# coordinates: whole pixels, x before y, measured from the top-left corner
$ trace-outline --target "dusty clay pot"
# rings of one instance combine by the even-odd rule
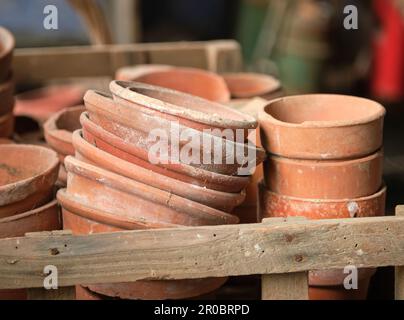
[[[6,29],[0,26],[0,83],[5,81],[10,73],[13,54],[13,52],[15,45],[15,41],[13,35]]]
[[[194,68],[185,68],[161,66],[147,68],[143,65],[131,68],[132,70],[127,69],[118,71],[118,77],[122,80],[134,81],[162,87],[179,91],[220,103],[227,103],[230,99],[230,93],[224,79],[220,76],[211,72]]]
[[[269,100],[276,98],[282,95],[282,91],[281,84],[278,80],[271,76],[263,74],[253,73],[227,73],[222,75],[230,91],[232,98],[239,98],[243,99],[247,98],[260,97]]]
[[[249,177],[245,176],[236,176],[224,175],[202,169],[189,165],[183,164],[159,163],[155,165],[151,163],[148,158],[148,151],[137,148],[132,144],[128,143],[124,140],[110,133],[98,126],[89,119],[87,114],[83,113],[80,120],[83,127],[83,135],[86,140],[100,149],[117,157],[147,169],[187,183],[193,184],[210,189],[226,192],[238,193],[245,188],[249,181]]]
[[[14,82],[11,76],[11,74],[8,79],[4,82],[0,84],[0,116],[11,113],[13,110],[14,105],[15,101],[14,96]]]
[[[187,199],[174,195],[169,192],[158,189],[86,163],[69,156],[65,160],[65,165],[68,172],[68,182],[67,189],[68,193],[79,198],[85,204],[89,205],[91,204],[106,211],[113,212],[117,211],[140,220],[151,222],[162,222],[171,224],[188,225],[204,225],[233,224],[238,223],[238,218],[234,216]]]
[[[320,161],[310,160],[299,160],[286,158],[275,156],[269,156],[264,165],[264,174],[266,187],[273,192],[286,196],[317,199],[334,199],[357,198],[362,197],[376,193],[380,188],[382,184],[383,160],[383,153],[380,151],[368,156],[351,160],[324,160]]]
[[[201,131],[205,129],[229,129],[235,131],[242,128],[245,132],[245,140],[249,133],[249,129],[255,129],[258,125],[255,119],[223,105],[184,93],[160,87],[140,83],[130,82],[114,81],[110,83],[110,89],[116,102],[122,104],[126,101],[131,102],[133,106],[131,111],[134,112],[135,108],[143,107],[142,110],[150,115],[180,123],[181,125]],[[127,117],[126,113],[121,116]]]
[[[51,116],[55,113],[66,108],[76,106],[82,104],[83,100],[84,91],[81,87],[70,85],[54,85],[27,92],[16,96],[15,114],[29,116],[42,122],[46,121]]]
[[[116,80],[125,81],[136,81],[133,79],[136,79],[143,76],[151,73],[163,71],[168,70],[175,68],[174,66],[159,64],[142,64],[140,65],[123,67],[117,70],[116,74],[115,75]]]
[[[373,195],[365,197],[340,200],[334,200],[308,199],[284,196],[270,191],[266,189],[262,182],[260,185],[260,219],[265,218],[295,216],[303,216],[312,219],[335,219],[342,218],[365,217],[380,216],[384,215],[385,205],[386,187],[382,187],[382,189]]]
[[[214,279],[203,279],[172,281],[139,281],[131,283],[123,283],[96,285],[87,286],[90,290],[110,297],[117,297],[127,299],[176,299],[187,298],[204,294],[213,291],[222,285],[227,280],[222,278],[216,278]],[[139,229],[145,229],[164,227],[168,226],[164,224],[151,224],[139,222],[139,224],[127,221],[118,216],[104,213],[98,210],[91,209],[78,202],[77,198],[68,194],[65,190],[58,191],[58,199],[62,205],[63,209],[63,214],[64,228],[71,230],[75,234],[84,234],[121,231]]]
[[[0,117],[0,138],[7,138],[11,137],[14,131],[14,116],[12,112],[1,116]]]
[[[231,139],[235,138],[226,139],[181,126],[178,127],[178,131],[175,137],[179,137],[186,132],[186,138],[180,141],[176,140],[180,149],[175,154],[175,149],[171,145],[171,130],[176,130],[171,127],[171,122],[165,119],[161,119],[137,112],[133,113],[134,108],[127,102],[122,102],[126,105],[117,105],[111,98],[103,94],[92,91],[88,91],[85,96],[85,102],[91,121],[107,131],[133,145],[144,155],[156,145],[156,141],[165,142],[168,148],[168,159],[173,159],[176,163],[178,160],[182,163],[185,162],[178,158],[178,152],[188,151],[195,155],[195,161],[188,164],[197,167],[201,169],[227,175],[237,175],[249,160],[255,164],[260,163],[265,159],[265,151],[261,148],[257,148],[252,144],[240,143]],[[159,131],[164,131],[164,135],[156,140],[151,134],[152,130]],[[216,161],[217,153],[218,155],[217,146],[219,146],[221,153],[220,161]],[[247,169],[244,175],[248,175],[249,171]],[[122,114],[127,114],[127,117],[122,117]],[[142,159],[150,161],[149,157]],[[204,141],[210,141],[210,143],[204,143]]]
[[[76,131],[73,135],[73,144],[76,151],[76,158],[121,175],[146,184],[159,189],[167,191],[174,194],[222,211],[231,212],[233,208],[241,204],[245,198],[245,192],[237,193],[227,193],[204,188],[199,186],[183,182],[149,170],[137,165],[121,159],[103,151],[85,140],[80,131]]]
[[[262,142],[265,149],[272,154],[297,159],[343,159],[359,157],[371,154],[382,147],[383,121],[385,110],[379,103],[367,99],[350,96],[323,94],[309,95],[293,96],[277,99],[270,102],[259,115]]]
[[[76,286],[76,300],[83,301],[92,301],[103,300],[101,296],[81,286]]]
[[[25,145],[0,145],[0,217],[5,217],[24,212],[43,204],[48,200],[57,177],[59,166],[59,162],[55,152],[44,147]]]
[[[0,138],[0,145],[5,144],[14,144],[14,141],[7,139]]]
[[[47,231],[60,230],[62,226],[59,208],[56,200],[55,200],[39,208],[20,214],[11,217],[0,219],[0,238],[11,238],[24,236],[26,233]],[[0,300],[27,300],[27,293],[25,289],[19,289],[17,290],[0,290]]]

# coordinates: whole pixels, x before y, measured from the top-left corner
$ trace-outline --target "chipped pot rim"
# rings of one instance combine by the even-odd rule
[[[58,201],[55,199],[48,203],[35,209],[25,212],[15,215],[7,217],[0,219],[0,224],[3,223],[15,222],[16,221],[27,218],[34,215],[40,214],[54,207],[58,207]]]

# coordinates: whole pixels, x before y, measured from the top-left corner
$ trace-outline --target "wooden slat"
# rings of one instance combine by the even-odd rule
[[[308,300],[308,272],[298,272],[296,273],[273,274],[271,275],[262,275],[262,300]]]
[[[395,299],[398,300],[404,300],[404,265],[399,266],[395,267]],[[396,207],[396,216],[400,216],[403,217],[404,215],[404,206],[402,205]]]
[[[0,288],[42,287],[43,279],[42,271],[45,265],[58,266],[59,286],[69,286],[77,284],[125,282],[146,279],[187,279],[238,275],[298,272],[319,269],[343,268],[347,265],[366,267],[404,265],[404,217],[377,217],[350,219],[289,222],[223,226],[199,227],[158,230],[135,231],[107,234],[97,234],[85,236],[57,235],[50,235],[0,240]]]
[[[53,79],[58,79],[82,77],[113,77],[117,69],[124,66],[148,63],[166,64],[207,69],[218,72],[237,71],[241,68],[240,47],[235,41],[228,40],[221,41],[191,42],[139,44],[95,46],[45,48],[27,49],[19,49],[15,51],[13,67],[17,83],[25,82],[46,81]],[[213,64],[211,59],[219,60],[218,64]]]

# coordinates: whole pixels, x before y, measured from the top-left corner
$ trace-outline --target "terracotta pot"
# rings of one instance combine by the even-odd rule
[[[0,145],[5,144],[14,144],[15,142],[11,140],[7,139],[0,138]]]
[[[219,191],[227,192],[238,193],[245,188],[249,181],[249,177],[245,176],[232,176],[219,174],[185,164],[159,163],[155,165],[151,163],[148,158],[148,152],[139,148],[112,134],[98,126],[89,119],[87,114],[83,113],[80,120],[83,127],[83,135],[86,140],[92,144],[96,145],[100,149],[117,157],[152,171],[184,182]]]
[[[261,136],[264,148],[270,153],[281,156],[300,159],[344,159],[364,156],[372,153],[381,148],[383,131],[383,120],[386,110],[378,103],[367,99],[349,96],[324,94],[310,95],[292,96],[273,100],[260,113],[259,118],[261,129]]]
[[[26,233],[47,231],[60,230],[62,226],[59,208],[56,200],[55,200],[39,208],[20,214],[11,217],[0,219],[0,238],[6,238],[21,237],[25,235]],[[17,290],[0,290],[0,300],[27,300],[27,293],[25,289],[19,289]]]
[[[84,97],[90,120],[107,131],[135,146],[144,155],[143,159],[149,161],[149,151],[155,146],[157,142],[166,144],[168,153],[168,162],[175,162],[188,163],[179,157],[179,153],[189,155],[191,151],[193,156],[189,165],[205,170],[228,175],[237,175],[248,162],[254,167],[263,161],[266,155],[262,148],[257,148],[252,144],[240,143],[233,137],[226,139],[185,127],[180,125],[174,139],[178,148],[172,147],[171,130],[175,130],[170,121],[163,119],[149,116],[138,112],[133,113],[134,108],[125,101],[125,105],[119,106],[109,97],[101,93],[90,91]],[[162,135],[153,138],[153,133],[164,131]],[[130,112],[125,112],[125,107]],[[180,139],[185,134],[186,138]],[[247,174],[248,176],[249,170],[245,170]],[[126,118],[121,116],[127,114]]]
[[[135,108],[143,107],[143,111],[148,112],[149,115],[155,116],[172,121],[179,122],[181,125],[201,131],[205,129],[228,129],[233,130],[235,135],[237,129],[244,129],[245,140],[249,133],[249,129],[255,129],[257,126],[257,121],[252,117],[243,114],[226,106],[184,93],[160,87],[139,83],[131,82],[113,81],[110,85],[110,89],[113,94],[115,100],[119,105],[123,105],[128,101],[132,103],[132,113]],[[121,116],[127,117],[126,113]],[[220,130],[220,137],[222,133]]]
[[[25,145],[0,145],[0,208],[1,216],[3,217],[24,212],[44,203],[48,199],[57,178],[57,173],[59,168],[59,164],[57,156],[55,152],[44,147]]]
[[[97,285],[93,285],[87,286],[90,290],[106,296],[128,299],[176,299],[187,298],[204,294],[214,290],[221,286],[227,280],[222,278],[216,278],[214,279],[203,279],[172,281],[139,281],[131,283],[121,283]],[[63,214],[64,228],[71,230],[75,234],[86,234],[108,232],[114,232],[128,230],[149,228],[167,227],[167,225],[158,223],[150,224],[140,221],[139,224],[127,221],[118,215],[110,214],[106,214],[101,211],[89,208],[78,202],[77,197],[72,196],[64,190],[58,191],[58,199],[62,205],[63,209]]]
[[[357,198],[362,197],[376,193],[380,188],[382,184],[383,160],[383,153],[380,151],[368,156],[351,160],[324,160],[320,161],[310,160],[299,160],[273,156],[269,157],[264,166],[264,172],[266,187],[273,192],[286,196],[317,199],[334,199]]]
[[[14,116],[12,112],[1,116],[0,117],[0,138],[8,138],[12,136],[14,129]]]
[[[13,110],[14,105],[15,101],[14,96],[14,82],[10,74],[9,78],[4,82],[0,84],[0,116],[11,113]]]
[[[76,106],[82,104],[84,92],[83,88],[71,85],[54,85],[23,93],[16,96],[15,114],[29,116],[43,122],[47,120],[52,115],[57,112],[66,108]]]
[[[220,103],[227,103],[230,99],[230,93],[226,84],[222,77],[212,72],[194,68],[184,68],[163,66],[146,68],[143,65],[134,67],[130,70],[118,71],[118,76],[121,80],[125,80],[139,82],[171,89],[186,93]]]
[[[152,187],[81,161],[69,156],[65,160],[65,165],[68,172],[68,182],[67,191],[72,195],[80,198],[83,203],[87,205],[91,204],[97,207],[110,212],[114,212],[118,211],[129,216],[142,220],[150,222],[162,222],[171,224],[188,225],[204,225],[233,224],[238,223],[238,218],[229,214],[172,194],[172,193]]]
[[[169,70],[175,68],[174,66],[159,64],[142,64],[140,65],[123,67],[117,70],[117,71],[115,75],[116,80],[125,81],[136,81],[135,79],[151,73]]]
[[[76,300],[85,301],[92,301],[103,300],[103,298],[95,293],[81,286],[76,286]]]
[[[80,116],[85,110],[85,106],[78,106],[63,110],[57,113],[52,116],[45,122],[44,127],[45,138],[48,144],[58,153],[61,160],[63,162],[65,156],[70,155],[74,155],[75,151],[72,142],[72,133],[77,130],[81,128],[80,120]]]
[[[314,286],[322,286],[327,287],[343,285],[344,280],[347,276],[342,269],[332,269],[330,270],[314,270],[309,272],[309,285]],[[358,271],[358,280],[369,279],[375,274],[377,268],[359,268]]]
[[[380,216],[384,215],[385,206],[386,186],[376,193],[370,196],[365,197],[340,200],[305,199],[301,198],[284,196],[270,191],[265,188],[264,184],[260,183],[260,219],[274,217],[303,216],[312,219],[333,219],[344,218],[363,217]]]
[[[258,96],[268,100],[273,99],[282,95],[282,91],[281,84],[278,80],[271,76],[263,74],[253,73],[227,73],[222,75],[228,87],[233,98],[252,98]]]
[[[6,80],[10,72],[12,60],[13,52],[15,45],[15,41],[13,35],[6,29],[0,26],[0,83]]]
[[[137,165],[121,159],[99,149],[84,139],[80,131],[76,131],[73,135],[73,144],[76,151],[76,158],[113,172],[159,189],[167,191],[174,194],[203,204],[210,207],[227,212],[231,212],[233,208],[241,204],[245,198],[245,192],[237,193],[229,193],[217,191],[186,183],[146,169]]]

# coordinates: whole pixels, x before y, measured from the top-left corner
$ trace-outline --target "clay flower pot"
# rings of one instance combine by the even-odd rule
[[[115,79],[117,80],[124,81],[136,81],[137,78],[142,77],[148,74],[151,74],[157,72],[169,70],[175,68],[174,66],[158,64],[142,64],[140,65],[123,67],[117,70],[115,75]]]
[[[111,98],[106,95],[92,91],[88,91],[85,96],[85,102],[91,121],[106,130],[138,148],[144,154],[148,154],[157,141],[151,138],[151,132],[165,132],[160,141],[165,141],[168,148],[168,156],[169,162],[179,161],[183,163],[183,159],[178,159],[178,154],[174,153],[171,143],[171,130],[175,130],[169,120],[163,119],[137,111],[132,105],[127,102],[118,106]],[[237,175],[244,166],[249,163],[251,170],[265,159],[265,151],[261,148],[257,148],[252,144],[241,143],[237,141],[227,139],[182,126],[178,126],[178,132],[175,133],[175,137],[178,137],[178,152],[182,153],[183,148],[196,154],[195,159],[189,164],[201,169],[227,175]],[[218,153],[217,151],[218,145],[221,151],[221,156],[220,161],[215,161]],[[180,138],[185,131],[187,134],[187,138],[183,142]],[[150,160],[148,155],[144,160]],[[250,170],[245,170],[247,176]],[[128,115],[123,118],[122,114]],[[203,143],[206,141],[210,141],[210,143]]]
[[[81,161],[69,156],[65,160],[65,165],[68,172],[68,181],[67,192],[72,195],[78,197],[85,204],[95,206],[109,212],[119,212],[120,215],[125,215],[142,220],[150,222],[162,222],[171,224],[188,225],[204,225],[233,224],[238,223],[238,218],[227,213],[208,207],[196,202],[174,195],[169,192],[155,188]]]
[[[103,300],[103,297],[102,297],[82,286],[76,286],[76,297],[75,295],[76,300],[83,301],[96,301]]]
[[[51,86],[45,87],[39,89],[30,91],[16,96],[15,114],[18,115],[29,116],[41,122],[45,121],[55,113],[66,108],[76,106],[82,104],[83,100],[84,91],[81,87],[70,85],[55,85]]]
[[[149,84],[175,90],[186,93],[220,103],[227,103],[230,99],[230,93],[225,82],[221,76],[211,72],[194,68],[184,68],[164,66],[152,66],[148,68],[142,65],[131,68],[132,70],[126,69],[122,71],[118,71],[118,77],[121,80],[125,80]]]
[[[0,138],[7,138],[11,137],[14,131],[14,116],[12,112],[11,112],[0,117]]]
[[[7,139],[0,138],[0,145],[7,144],[14,144],[14,141]]]
[[[11,76],[11,74],[8,79],[4,82],[0,84],[0,116],[3,116],[12,112],[13,110],[15,100],[14,99],[14,82]]]
[[[383,120],[386,110],[378,103],[367,99],[350,96],[323,94],[310,95],[292,96],[273,100],[260,113],[259,118],[261,130],[261,136],[264,148],[270,153],[281,156],[300,159],[343,159],[361,157],[372,153],[381,148],[383,131]]]
[[[149,170],[137,165],[121,159],[103,151],[85,140],[80,131],[76,131],[73,135],[73,144],[76,151],[76,158],[121,175],[154,187],[191,200],[222,211],[231,212],[233,208],[241,204],[245,198],[245,192],[235,193],[229,193],[208,189],[195,185],[183,182]]]
[[[15,41],[13,35],[6,29],[0,26],[0,83],[6,80],[10,72],[12,60],[13,52],[15,45]]]
[[[234,176],[219,174],[182,163],[176,164],[166,163],[159,163],[155,165],[151,163],[148,158],[148,153],[146,150],[139,148],[112,134],[98,126],[89,119],[87,114],[83,113],[80,120],[83,127],[83,135],[85,139],[92,144],[96,145],[100,149],[117,157],[152,171],[184,182],[219,191],[227,192],[238,193],[245,188],[249,181],[249,176]]]
[[[230,91],[232,98],[239,98],[243,99],[247,98],[260,97],[269,100],[273,99],[282,95],[282,91],[281,84],[278,80],[271,76],[263,74],[253,73],[227,73],[222,75]]]
[[[273,192],[287,196],[304,198],[323,199],[339,199],[364,197],[376,193],[380,188],[382,184],[383,158],[383,153],[380,151],[368,156],[351,160],[325,160],[321,161],[309,160],[299,160],[286,158],[275,156],[270,156],[264,164],[264,174],[266,187]]]
[[[142,109],[150,115],[177,122],[187,127],[201,131],[205,129],[229,129],[235,131],[239,129],[245,130],[245,140],[249,133],[249,129],[255,129],[258,125],[255,119],[223,105],[184,93],[160,87],[140,83],[130,82],[114,81],[110,83],[110,89],[116,102],[122,104],[129,101],[133,104],[132,109],[143,107]],[[122,117],[128,116],[123,114]]]
[[[260,218],[282,217],[295,216],[303,216],[312,219],[333,219],[344,218],[363,217],[380,216],[384,215],[385,209],[385,205],[386,187],[382,187],[378,192],[369,196],[358,198],[347,198],[342,200],[326,199],[309,199],[285,196],[267,190],[262,182],[260,185]]]
[[[55,152],[44,147],[25,145],[0,145],[0,218],[6,217],[25,212],[44,204],[48,201],[52,195],[52,189],[57,177],[59,166],[59,162]]]

